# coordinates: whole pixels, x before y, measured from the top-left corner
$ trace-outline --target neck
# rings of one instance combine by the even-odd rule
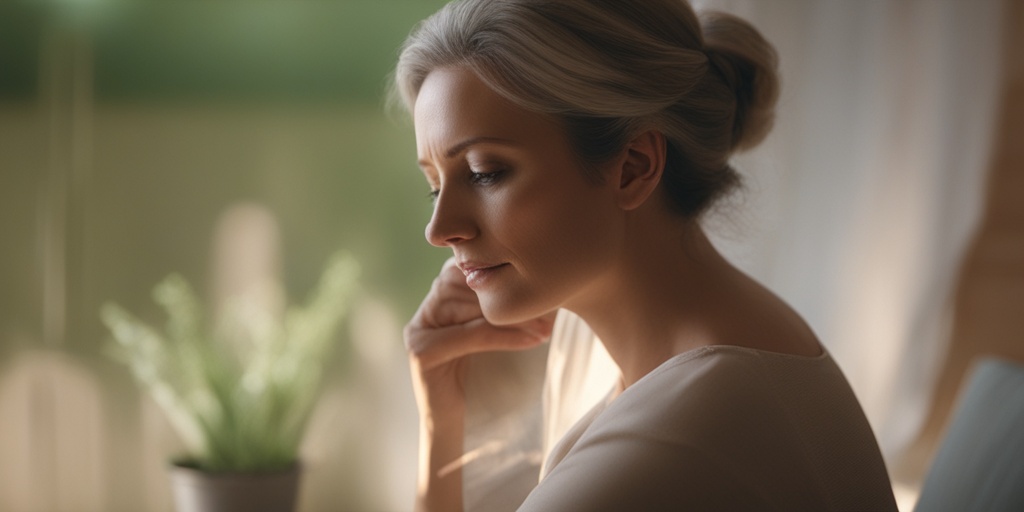
[[[643,221],[632,227],[622,257],[601,282],[567,307],[590,325],[622,372],[626,388],[675,355],[706,345],[722,343],[727,336],[729,301],[747,277],[726,261],[714,247],[696,222],[681,223],[673,218],[671,227]]]

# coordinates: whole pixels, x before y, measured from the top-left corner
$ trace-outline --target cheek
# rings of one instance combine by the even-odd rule
[[[531,181],[518,182],[492,195],[484,204],[486,224],[481,226],[482,231],[491,234],[496,247],[513,263],[515,271],[504,286],[479,295],[484,315],[492,323],[505,325],[535,318],[565,304],[600,278],[612,262],[620,243],[617,210],[606,193],[582,180],[582,175],[556,173],[562,170],[567,173],[580,172],[567,165],[561,168],[552,163],[530,175]]]
[[[563,187],[538,187],[529,193],[516,198],[511,198],[509,211],[505,213],[509,229],[507,233],[510,247],[524,263],[524,272],[545,274],[536,276],[550,280],[554,277],[547,274],[553,271],[563,275],[593,270],[593,266],[600,263],[615,247],[615,217],[602,200],[599,193],[586,184]]]

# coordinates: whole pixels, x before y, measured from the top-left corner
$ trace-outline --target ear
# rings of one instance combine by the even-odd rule
[[[626,210],[633,210],[644,204],[657,187],[664,171],[666,156],[666,141],[664,135],[658,131],[650,130],[637,135],[627,144],[615,173],[618,183],[617,193],[620,207]]]

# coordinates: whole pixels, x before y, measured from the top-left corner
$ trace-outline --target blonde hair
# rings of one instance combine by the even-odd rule
[[[773,47],[749,23],[725,13],[707,12],[698,16],[684,0],[457,0],[417,25],[405,42],[395,72],[395,90],[410,111],[421,86],[432,69],[448,66],[463,66],[472,70],[493,90],[521,107],[562,119],[577,155],[587,164],[600,164],[623,149],[631,138],[646,130],[657,130],[666,137],[668,147],[663,185],[677,213],[696,217],[740,180],[728,161],[733,152],[753,147],[766,136],[773,122],[773,108],[778,95],[777,58]]]

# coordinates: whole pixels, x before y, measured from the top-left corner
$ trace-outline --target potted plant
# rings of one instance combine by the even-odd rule
[[[163,329],[155,329],[112,302],[104,305],[100,316],[113,334],[110,354],[128,365],[137,381],[166,414],[188,452],[170,463],[173,489],[179,512],[292,511],[296,504],[300,467],[298,449],[316,400],[323,367],[335,339],[334,334],[355,294],[358,269],[352,257],[339,253],[332,258],[306,305],[289,307],[282,316],[254,306],[242,296],[225,307],[216,322],[209,322],[200,300],[181,276],[169,275],[154,288],[153,297],[167,312],[168,322]]]

